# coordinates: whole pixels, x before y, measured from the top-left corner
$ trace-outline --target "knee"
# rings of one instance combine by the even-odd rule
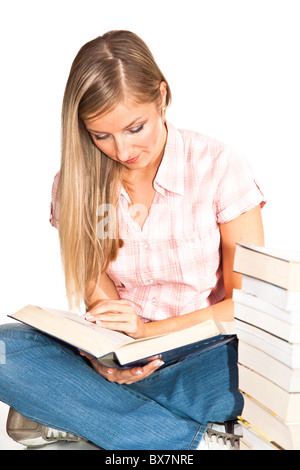
[[[24,350],[32,341],[37,335],[37,332],[33,329],[27,326],[22,324],[9,323],[0,325],[0,364],[5,364],[8,354]]]
[[[7,339],[14,338],[18,338],[21,336],[27,335],[33,331],[36,331],[32,329],[32,328],[21,323],[17,323],[11,322],[13,323],[1,324],[0,327],[0,339],[4,340]]]

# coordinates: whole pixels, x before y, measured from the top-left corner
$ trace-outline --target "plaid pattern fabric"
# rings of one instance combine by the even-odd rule
[[[220,241],[219,224],[226,223],[259,204],[264,205],[264,197],[253,177],[247,162],[237,157],[219,141],[192,131],[178,130],[168,122],[168,137],[164,155],[154,181],[155,197],[142,230],[137,222],[132,219],[129,210],[131,202],[124,188],[121,189],[117,214],[119,223],[120,237],[125,241],[116,260],[110,264],[107,273],[114,282],[121,298],[132,303],[137,313],[146,321],[154,321],[191,312],[221,301],[224,297],[224,290],[220,252]],[[56,197],[58,175],[56,175],[52,191],[51,224],[58,227],[58,208]]]

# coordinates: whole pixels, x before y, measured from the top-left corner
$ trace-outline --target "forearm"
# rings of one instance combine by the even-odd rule
[[[145,325],[146,336],[148,337],[180,330],[190,327],[210,319],[223,322],[230,322],[234,320],[234,303],[232,299],[228,298],[218,303],[205,308],[201,309],[182,315],[176,317],[172,317],[164,320],[159,320],[154,322],[150,322]]]
[[[105,272],[100,277],[99,282],[96,284],[91,282],[87,284],[86,289],[85,302],[87,310],[94,308],[99,303],[104,300],[109,299],[116,300],[120,299],[120,298],[114,283],[108,276]]]

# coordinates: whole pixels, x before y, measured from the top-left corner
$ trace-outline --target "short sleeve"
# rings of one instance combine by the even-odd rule
[[[59,225],[59,209],[58,190],[59,176],[59,172],[55,175],[52,187],[51,197],[50,214],[50,218],[49,220],[52,226],[58,229]]]
[[[263,194],[253,175],[252,170],[248,162],[244,159],[237,156],[233,153],[227,150],[223,150],[219,156],[217,165],[218,171],[217,180],[218,182],[215,197],[216,219],[219,224],[226,223],[234,219],[243,213],[248,211],[260,204],[262,208],[266,202]]]

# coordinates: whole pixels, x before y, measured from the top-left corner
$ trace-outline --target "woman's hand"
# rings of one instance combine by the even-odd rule
[[[142,322],[132,306],[129,302],[122,300],[105,299],[97,302],[97,305],[90,309],[85,315],[85,319],[98,325],[111,330],[122,332],[135,339],[142,338],[147,336],[147,324]],[[149,376],[163,364],[163,361],[153,357],[151,361],[142,367],[125,368],[121,369],[110,368],[102,365],[92,356],[80,350],[80,354],[89,359],[95,371],[109,381],[121,384],[130,384],[141,380]]]
[[[135,339],[143,338],[147,336],[147,324],[141,320],[130,303],[124,300],[116,300],[106,299],[101,301],[100,301],[91,309],[85,314],[85,319],[108,329],[122,332]]]
[[[114,382],[120,384],[131,384],[135,382],[139,381],[149,376],[156,370],[163,365],[163,361],[157,359],[150,362],[142,367],[127,368],[121,369],[109,368],[100,364],[94,357],[80,350],[80,355],[87,357],[90,361],[95,371],[109,381]]]

